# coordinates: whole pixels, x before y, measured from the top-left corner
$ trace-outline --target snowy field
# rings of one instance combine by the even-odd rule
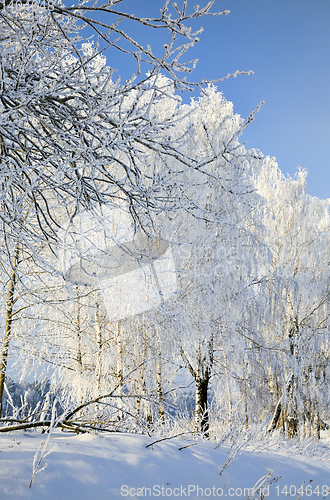
[[[31,489],[29,485],[31,480],[34,458],[41,442],[46,440],[48,436],[35,432],[22,432],[0,435],[0,500],[108,500],[119,498],[217,498],[221,497],[250,499],[263,498],[303,498],[324,499],[330,492],[330,471],[329,448],[323,448],[324,452],[313,457],[305,451],[298,453],[288,449],[284,451],[241,451],[220,476],[222,468],[230,456],[230,449],[225,447],[215,448],[214,443],[179,439],[167,440],[145,447],[157,439],[135,434],[75,435],[59,432],[52,433],[45,452],[50,452],[40,463],[39,470],[47,463],[47,467],[36,474]],[[261,495],[250,490],[264,476]],[[270,477],[280,478],[270,485]],[[34,465],[38,464],[40,452]]]

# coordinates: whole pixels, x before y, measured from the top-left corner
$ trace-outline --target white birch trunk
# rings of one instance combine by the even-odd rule
[[[15,251],[12,272],[9,284],[9,289],[7,298],[6,309],[5,328],[3,341],[2,348],[0,366],[0,417],[4,416],[3,415],[3,398],[5,379],[7,367],[8,359],[9,348],[11,337],[12,332],[13,310],[14,305],[15,301],[14,296],[15,292],[15,288],[17,280],[17,270],[19,255],[19,249],[16,245]]]

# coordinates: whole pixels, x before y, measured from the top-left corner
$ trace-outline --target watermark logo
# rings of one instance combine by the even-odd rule
[[[167,240],[151,236],[135,231],[129,212],[124,206],[116,208],[104,208],[100,211],[85,211],[79,214],[69,223],[65,229],[59,232],[60,248],[60,256],[64,278],[73,284],[97,287],[101,291],[108,314],[110,320],[117,320],[141,313],[156,307],[169,298],[176,290],[176,276],[175,265],[171,246]]]
[[[56,0],[17,0],[13,1],[7,0],[0,0],[1,10],[5,10],[6,9],[15,13],[40,12],[38,13],[50,11],[51,13],[55,9],[57,4],[62,5]]]
[[[256,494],[260,495],[259,498],[267,498],[270,494],[269,489],[269,485],[255,489],[256,488],[230,488],[226,491],[224,488],[215,486],[203,488],[197,485],[190,485],[185,486],[181,485],[177,487],[173,487],[156,485],[149,487],[144,486],[139,488],[130,487],[127,485],[121,485],[121,496],[130,498],[145,497],[182,497],[180,498],[189,497],[195,498],[198,497],[204,498],[209,497],[210,498],[229,497],[234,498],[241,497],[250,499],[254,498]]]

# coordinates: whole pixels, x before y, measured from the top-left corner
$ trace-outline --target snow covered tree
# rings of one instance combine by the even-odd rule
[[[161,211],[175,211],[182,207],[192,209],[182,194],[184,187],[182,172],[201,170],[212,158],[205,158],[201,161],[184,150],[184,138],[172,138],[171,129],[182,117],[178,112],[179,98],[174,95],[173,87],[190,87],[180,76],[180,72],[190,72],[194,64],[181,63],[180,59],[187,49],[197,41],[197,33],[193,33],[185,24],[190,19],[210,14],[213,1],[189,14],[186,0],[181,11],[175,7],[176,17],[171,16],[167,0],[159,18],[140,18],[115,9],[123,0],[116,0],[104,5],[81,5],[66,7],[60,3],[45,2],[3,3],[0,12],[0,24],[3,35],[0,43],[1,59],[1,94],[0,123],[2,200],[5,208],[0,217],[5,224],[9,224],[26,245],[35,248],[42,240],[53,247],[57,240],[57,231],[64,221],[69,221],[83,209],[90,210],[101,205],[115,206],[125,201],[136,224],[151,231],[150,221]],[[105,43],[111,48],[133,56],[138,63],[149,63],[148,76],[132,77],[122,84],[113,80],[113,68],[108,67],[102,53]],[[138,23],[150,29],[161,28],[169,32],[170,39],[161,57],[154,55],[150,47],[145,48],[131,37],[126,29],[119,29],[122,18],[129,23]],[[94,45],[84,39],[83,27],[88,24],[100,38]],[[30,219],[23,222],[20,213],[23,205],[29,205]],[[163,115],[155,113],[158,104],[166,99],[167,108]],[[158,160],[152,165],[144,161],[151,151]],[[92,15],[101,11],[105,21],[94,20]],[[160,75],[160,71],[168,72],[172,80],[164,80]],[[116,39],[117,35],[124,40],[124,46]],[[185,41],[178,48],[177,39]]]
[[[29,329],[26,320],[33,306],[38,307],[45,299],[45,289],[44,272],[37,264],[33,257],[19,241],[10,234],[10,228],[3,225],[0,234],[0,240],[1,268],[0,272],[1,292],[1,308],[0,361],[0,416],[3,412],[3,400],[7,368],[11,363],[9,357],[16,351],[15,361],[20,350],[22,339],[31,342],[36,346],[37,331]],[[46,287],[49,296],[50,287]]]
[[[253,278],[254,267],[253,260],[256,239],[253,232],[256,222],[253,217],[252,206],[257,204],[260,197],[253,193],[251,171],[254,159],[237,140],[245,124],[241,117],[233,114],[233,108],[214,87],[209,87],[201,98],[191,103],[187,120],[192,137],[187,136],[187,146],[199,160],[214,155],[214,159],[204,168],[203,175],[199,172],[192,176],[193,181],[186,190],[186,197],[197,201],[194,213],[178,214],[171,222],[170,230],[164,220],[161,234],[169,238],[166,232],[172,230],[173,247],[177,262],[179,285],[176,302],[165,304],[164,309],[170,311],[169,320],[176,339],[183,364],[195,381],[195,431],[208,433],[209,424],[208,407],[209,393],[215,365],[218,361],[221,342],[225,339],[224,331],[233,330],[244,307],[244,291]],[[182,259],[185,249],[191,256]],[[205,172],[208,177],[204,179]]]
[[[320,412],[326,409],[328,399],[327,382],[329,374],[329,352],[328,339],[329,317],[329,285],[330,281],[328,251],[328,244],[330,227],[329,202],[308,196],[306,192],[306,172],[300,171],[294,179],[284,177],[273,159],[266,158],[257,182],[258,191],[266,200],[262,218],[267,230],[265,240],[271,251],[269,261],[260,262],[260,272],[264,276],[257,289],[258,305],[251,326],[254,333],[254,340],[261,350],[269,370],[269,389],[273,395],[274,415],[269,430],[273,430],[281,424],[289,436],[302,435],[310,435],[314,425],[314,435],[319,436]]]

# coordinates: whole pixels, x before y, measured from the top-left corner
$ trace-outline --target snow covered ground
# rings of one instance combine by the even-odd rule
[[[51,433],[46,452],[51,451],[40,464],[39,470],[47,463],[48,467],[36,474],[31,488],[29,488],[35,454],[40,444],[48,436],[35,432],[17,432],[0,436],[0,500],[109,500],[119,498],[217,498],[221,497],[246,499],[250,493],[250,498],[259,498],[259,494],[254,494],[251,489],[260,478],[271,473],[278,481],[267,486],[268,478],[264,478],[263,496],[270,499],[299,498],[324,499],[330,492],[330,462],[327,451],[322,459],[302,454],[296,456],[291,452],[257,451],[242,451],[223,473],[219,474],[230,453],[229,448],[215,448],[214,443],[179,439],[163,441],[146,448],[155,438],[133,434],[75,435],[59,432]]]

